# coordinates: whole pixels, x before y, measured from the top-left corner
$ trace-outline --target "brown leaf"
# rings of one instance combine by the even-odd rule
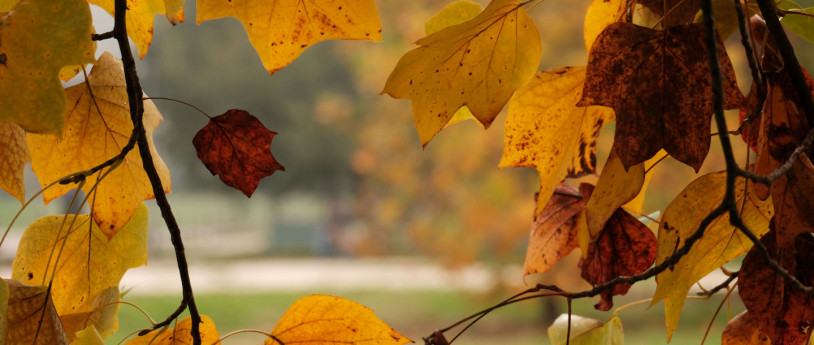
[[[670,27],[692,23],[696,14],[700,9],[700,2],[692,0],[640,0],[637,2],[647,7],[656,14],[663,16],[662,23],[663,27]]]
[[[581,260],[579,264],[584,279],[594,285],[598,285],[609,281],[619,276],[631,276],[647,270],[653,263],[656,257],[657,241],[651,230],[631,215],[620,208],[610,218],[597,238],[591,240],[587,257]],[[601,294],[601,301],[595,305],[596,309],[607,311],[613,306],[612,295],[625,295],[632,284],[619,284],[611,289],[607,290]]]
[[[741,299],[749,312],[757,318],[774,345],[798,345],[806,344],[814,327],[814,298],[798,290],[765,264],[763,257],[755,246],[747,255],[743,262],[739,278],[739,290]],[[814,281],[814,238],[809,234],[797,236],[790,247],[779,247],[775,241],[774,228],[760,240],[768,249],[771,257],[804,284],[809,285]]]
[[[557,187],[548,203],[539,214],[534,217],[524,267],[524,276],[532,274],[546,272],[564,257],[579,246],[576,228],[577,216],[583,209],[590,195],[582,195],[573,187],[566,185],[562,185]]]
[[[276,133],[267,130],[258,119],[247,112],[242,110],[232,109],[221,115],[211,118],[210,122],[195,135],[193,142],[199,158],[213,175],[219,175],[220,179],[227,185],[242,191],[246,196],[251,197],[261,178],[272,175],[277,170],[285,171],[284,167],[276,161],[270,150],[271,141]]]
[[[730,320],[723,331],[722,336],[722,345],[771,345],[770,339],[762,331],[762,324],[758,318],[748,311],[744,311]]]
[[[787,174],[774,181],[770,188],[775,211],[774,223],[776,232],[777,244],[781,247],[791,246],[799,234],[814,232],[814,218],[811,213],[814,208],[814,197],[811,193],[814,188],[814,166],[805,154],[801,154],[798,159]]]
[[[712,95],[701,25],[675,26],[663,31],[654,30],[628,23],[613,23],[596,39],[589,57],[587,77],[579,106],[598,105],[608,106],[616,110],[617,124],[613,146],[626,168],[642,162],[656,154],[662,147],[674,158],[691,166],[697,171],[703,163],[709,149],[712,108]],[[734,71],[722,42],[718,40],[719,58],[724,76],[725,108],[730,109],[739,107],[743,97],[736,84]]]
[[[52,301],[48,296],[47,287],[28,285],[12,279],[4,279],[9,289],[8,310],[8,332],[5,344],[59,345],[63,344],[67,345],[69,341]]]

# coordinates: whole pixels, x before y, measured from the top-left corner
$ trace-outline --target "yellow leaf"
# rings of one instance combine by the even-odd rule
[[[609,25],[618,21],[624,17],[627,4],[626,0],[594,0],[587,10],[584,25],[584,38],[586,50],[590,51],[592,44],[600,33]]]
[[[627,171],[615,151],[611,151],[610,157],[604,167],[592,195],[585,208],[588,228],[592,238],[596,238],[599,234],[607,221],[617,209],[637,196],[642,188],[644,180],[644,170],[645,162],[632,166]]]
[[[0,187],[16,198],[22,203],[25,203],[24,174],[25,166],[27,162],[31,161],[30,153],[25,140],[25,131],[19,126],[15,124],[7,122],[0,122],[0,161],[4,162],[0,167]]]
[[[6,341],[9,328],[8,315],[9,315],[8,310],[9,299],[10,295],[10,291],[5,279],[0,279],[0,344],[4,345],[8,344],[4,341]]]
[[[614,317],[607,322],[603,323],[598,320],[593,319],[576,315],[571,315],[571,332],[569,342],[566,338],[568,333],[568,314],[561,314],[548,329],[549,342],[553,345],[623,345],[623,333],[621,321],[618,317]]]
[[[282,345],[277,340],[285,344],[330,345],[339,343],[351,345],[367,345],[404,344],[413,342],[394,330],[377,318],[372,310],[357,303],[340,297],[324,295],[312,295],[298,299],[286,312],[274,328],[272,335],[277,338],[266,338],[265,345]]]
[[[5,339],[6,344],[13,345],[19,344],[36,345],[67,345],[69,342],[53,304],[51,300],[47,298],[47,287],[28,285],[15,280],[4,279],[8,289],[8,333]]]
[[[61,134],[64,122],[63,109],[65,105],[65,93],[58,77],[60,69],[64,66],[93,62],[94,47],[91,37],[91,17],[88,5],[84,0],[30,0],[17,3],[5,18],[0,18],[0,66],[0,95],[0,121],[7,121],[19,124],[29,132]]]
[[[582,88],[585,78],[585,66],[554,69],[542,72],[535,75],[531,82],[519,89],[510,102],[506,122],[504,153],[499,166],[535,167],[540,175],[540,187],[535,214],[539,213],[547,203],[557,185],[578,166],[588,165],[595,160],[595,141],[590,143],[590,138],[597,134],[602,125],[613,118],[613,112],[607,107],[578,107],[574,106],[582,96]]]
[[[142,336],[137,337],[129,341],[124,345],[171,345],[192,344],[191,328],[192,322],[190,316],[177,322],[174,329],[162,329],[156,330]],[[201,336],[202,344],[215,344],[221,338],[213,321],[207,315],[201,315],[202,322],[199,326]]]
[[[153,37],[154,19],[156,15],[166,15],[169,21],[174,25],[178,22],[184,22],[184,15],[182,7],[184,1],[180,0],[127,0],[127,6],[128,8],[126,20],[127,33],[129,37],[135,45],[139,53],[139,57],[142,58],[146,55]],[[112,15],[114,15],[114,0],[86,0],[89,2],[99,6]]]
[[[652,304],[665,299],[665,308],[668,339],[672,334],[679,320],[687,292],[694,283],[715,269],[746,252],[752,247],[752,242],[729,222],[729,215],[726,213],[713,221],[706,230],[703,237],[694,244],[689,253],[681,258],[678,263],[656,276],[657,287]],[[683,246],[685,239],[695,232],[703,218],[720,204],[725,194],[726,171],[703,175],[691,183],[668,206],[661,220],[658,237],[657,266]],[[759,237],[769,231],[769,221],[774,213],[771,199],[760,201],[750,183],[747,188],[744,178],[738,178],[735,185],[736,201],[744,223]]]
[[[224,17],[234,17],[240,20],[247,32],[250,42],[258,53],[265,68],[272,74],[292,62],[308,47],[318,42],[331,39],[364,40],[381,41],[381,25],[374,0],[337,0],[329,2],[323,2],[288,0],[233,0],[229,1],[215,0],[197,0],[197,23]]]
[[[493,0],[483,12],[467,22],[445,28],[416,42],[419,47],[405,54],[390,75],[382,92],[393,97],[412,100],[413,118],[421,140],[424,146],[449,122],[455,112],[465,105],[485,128],[492,123],[515,90],[527,83],[537,69],[541,55],[541,44],[538,29],[518,0]]]
[[[120,61],[108,53],[104,53],[89,74],[89,82],[96,98],[95,103],[86,85],[82,83],[67,89],[69,103],[73,105],[65,110],[67,121],[62,139],[46,135],[28,134],[28,143],[32,156],[32,167],[43,186],[71,172],[77,172],[89,169],[115,156],[128,141],[133,128],[130,115],[122,66]],[[146,174],[143,170],[138,148],[134,148],[125,158],[121,165],[111,172],[99,183],[94,196],[90,192],[101,173],[110,170],[106,169],[87,178],[84,190],[90,197],[94,219],[105,234],[110,238],[128,221],[142,201],[154,197],[152,187]],[[152,133],[163,119],[152,101],[144,101],[144,125],[152,155],[166,192],[170,191],[170,172],[155,150],[152,140]],[[76,186],[56,184],[44,192],[44,199],[46,203],[66,193]]]
[[[425,35],[430,35],[447,27],[463,23],[473,18],[483,11],[483,7],[477,2],[466,0],[460,0],[451,3],[438,12],[425,23]]]
[[[80,330],[87,330],[87,328],[93,328],[95,333],[102,339],[106,338],[112,334],[118,329],[119,325],[117,316],[119,308],[120,295],[118,286],[112,286],[100,292],[95,296],[91,311],[85,310],[77,312],[64,313],[60,314],[63,325],[69,338],[72,342],[79,336]],[[89,334],[84,336],[91,338]]]
[[[94,326],[90,326],[85,329],[76,333],[76,340],[71,343],[73,345],[104,345],[103,339]]]
[[[112,311],[119,307],[102,308],[105,304],[118,299],[118,284],[127,269],[147,264],[147,246],[148,218],[146,206],[141,205],[129,223],[112,239],[104,235],[88,215],[50,216],[41,218],[30,225],[21,238],[18,251],[12,266],[12,278],[23,282],[43,285],[44,277],[50,278],[55,267],[56,271],[51,290],[53,302],[59,315],[72,320],[65,325],[72,327],[69,331],[72,339],[75,332],[92,325],[98,325],[100,334],[109,335],[117,326],[117,322],[107,317],[115,317],[115,311],[110,315]],[[65,245],[61,257],[57,258],[58,250]],[[89,313],[89,317],[82,318],[82,313]],[[49,255],[54,250],[53,258]]]
[[[654,166],[667,156],[667,152],[662,149],[655,155],[646,161],[644,162],[645,174],[641,189],[636,197],[626,203],[622,207],[631,212],[632,214],[637,215],[643,214],[643,208],[646,189],[653,175],[652,171],[648,172],[648,169],[654,169]]]
[[[20,0],[0,0],[0,13],[4,14],[6,14],[2,12],[9,12],[13,6],[17,4]]]

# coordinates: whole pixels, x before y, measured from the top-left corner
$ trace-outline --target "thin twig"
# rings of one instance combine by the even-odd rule
[[[741,0],[734,0],[734,4],[737,16],[739,26],[739,30],[741,38],[741,43],[744,48],[753,81],[759,94],[764,94],[765,88],[762,75],[758,66],[757,60],[749,40],[750,34],[747,26],[746,15],[741,3]]]
[[[711,296],[718,292],[719,291],[725,288],[728,288],[730,283],[738,277],[739,272],[733,272],[725,281],[708,291],[699,292],[698,295],[705,296]]]

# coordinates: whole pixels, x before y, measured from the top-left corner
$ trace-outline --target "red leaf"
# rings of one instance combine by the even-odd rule
[[[619,276],[630,276],[638,274],[648,269],[653,263],[656,257],[657,241],[652,231],[634,217],[620,208],[610,218],[597,238],[590,242],[587,257],[581,260],[579,264],[584,279],[594,285],[598,285],[609,281]],[[602,293],[600,302],[594,307],[600,310],[607,311],[613,306],[612,295],[625,295],[632,284],[620,284]]]
[[[193,142],[199,158],[213,175],[219,175],[220,179],[227,185],[242,191],[247,197],[251,196],[262,178],[272,175],[277,170],[285,171],[284,167],[276,161],[270,150],[271,141],[276,133],[266,129],[258,119],[245,111],[233,109],[221,115],[211,118],[210,122],[195,135]]]
[[[806,344],[814,327],[814,298],[804,293],[787,283],[785,279],[766,265],[762,255],[758,251],[756,246],[744,258],[738,282],[740,295],[750,314],[757,318],[774,345],[798,345]],[[760,240],[766,245],[772,258],[804,284],[809,285],[814,281],[814,238],[808,233],[796,237],[790,247],[777,247],[775,239],[774,223],[772,223],[772,230]]]

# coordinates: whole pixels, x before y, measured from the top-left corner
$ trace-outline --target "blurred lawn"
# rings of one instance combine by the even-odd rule
[[[433,330],[447,326],[464,317],[497,302],[509,294],[487,296],[455,292],[399,291],[364,291],[350,292],[344,291],[336,294],[354,300],[373,309],[379,317],[395,329],[419,343],[423,343],[421,338],[430,334]],[[196,296],[199,310],[214,320],[221,335],[240,329],[249,328],[270,332],[287,307],[300,297],[307,295],[312,292],[291,292],[285,293],[251,294],[217,294]],[[505,307],[487,316],[454,343],[459,344],[511,344],[516,345],[549,344],[546,331],[550,321],[543,321],[546,308],[541,300],[532,300]],[[647,303],[624,310],[619,315],[625,328],[625,344],[666,344],[663,310],[663,303],[647,310]],[[720,293],[710,300],[688,300],[678,329],[670,343],[675,345],[700,344],[705,330],[724,293]],[[155,318],[166,316],[177,307],[180,296],[125,296],[124,300],[134,303],[145,309]],[[123,305],[120,312],[120,330],[107,340],[107,344],[117,344],[136,329],[149,326],[144,316],[133,307]],[[595,301],[581,300],[573,302],[574,313],[605,320],[611,317],[611,312],[598,312],[592,308]],[[238,334],[225,341],[226,345],[261,344],[264,340],[261,334]],[[726,321],[726,305],[714,324],[705,344],[720,344],[720,334]],[[633,300],[629,297],[621,298],[616,297],[614,306],[620,306]],[[566,308],[565,301],[553,300],[555,307],[561,311]],[[743,310],[739,302],[733,304],[733,316]]]

